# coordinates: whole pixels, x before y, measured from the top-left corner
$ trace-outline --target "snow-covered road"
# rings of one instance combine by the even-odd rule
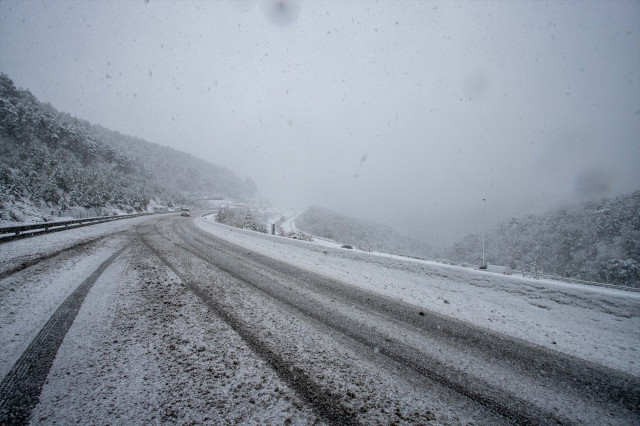
[[[320,274],[429,310],[559,351],[640,376],[640,293],[600,287],[521,277],[516,275],[504,276],[463,267],[381,253],[368,253],[360,251],[340,249],[340,244],[317,244],[260,234],[217,224],[210,215],[195,222],[199,228],[235,244]]]
[[[640,375],[637,350],[640,339],[640,294],[501,276],[423,262],[318,245],[224,227],[199,217],[185,218],[171,216],[132,219],[3,244],[0,259],[0,423],[8,422],[25,407],[30,423],[115,423],[119,424],[178,423],[440,423],[581,422],[607,424],[631,424],[639,421]],[[32,404],[15,378],[29,379],[38,375],[20,366],[25,353],[47,349],[40,336],[57,312],[91,276],[95,280],[55,352]]]

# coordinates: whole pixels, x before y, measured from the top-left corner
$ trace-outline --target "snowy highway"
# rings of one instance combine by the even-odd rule
[[[0,261],[0,423],[95,423],[102,424],[197,423],[456,424],[637,424],[640,420],[640,365],[637,349],[640,342],[640,294],[541,282],[313,244],[225,227],[196,214],[190,218],[168,215],[130,219],[4,244]]]

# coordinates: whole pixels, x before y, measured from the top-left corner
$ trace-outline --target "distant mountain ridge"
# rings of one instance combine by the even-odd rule
[[[432,247],[401,234],[389,226],[341,215],[324,208],[313,205],[296,218],[295,224],[298,229],[315,235],[348,244],[366,251],[383,251],[391,253],[415,256],[432,257]]]
[[[249,202],[257,195],[256,184],[250,179],[243,180],[227,169],[207,162],[189,154],[121,134],[73,117],[37,100],[29,91],[16,88],[12,80],[4,74],[0,74],[0,201],[4,204],[20,201],[63,208],[77,206],[88,208],[109,206],[127,210],[137,206],[145,208],[151,203],[168,206],[188,203],[195,198],[214,195]],[[11,220],[16,218],[4,217],[2,219]]]

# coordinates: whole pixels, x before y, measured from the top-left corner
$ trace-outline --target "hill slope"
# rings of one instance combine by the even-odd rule
[[[13,202],[23,202],[40,206],[64,208],[78,206],[88,208],[109,206],[130,210],[135,204],[146,208],[152,200],[161,205],[183,204],[204,195],[213,195],[245,200],[254,198],[257,186],[249,179],[243,180],[225,168],[214,165],[188,154],[102,128],[58,111],[50,105],[41,103],[28,91],[16,88],[13,82],[4,74],[0,74],[0,199],[5,206]],[[2,217],[9,220],[17,218]]]
[[[528,270],[535,263],[546,273],[568,277],[640,287],[640,190],[628,195],[559,209],[546,214],[511,220],[486,234],[486,257],[488,263],[508,265],[515,268]],[[482,250],[481,235],[471,234],[450,248],[449,257],[455,260],[480,263]]]
[[[419,256],[432,256],[432,251],[430,247],[403,235],[388,226],[341,215],[320,207],[315,206],[309,208],[296,219],[296,227],[306,232],[352,245],[367,251],[379,250],[391,253]]]

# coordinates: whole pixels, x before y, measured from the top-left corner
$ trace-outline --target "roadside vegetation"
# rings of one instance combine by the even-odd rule
[[[77,207],[86,209],[99,207],[120,210],[146,209],[149,205],[172,206],[187,204],[191,199],[213,194],[240,200],[250,200],[256,193],[256,185],[249,179],[243,180],[228,170],[179,151],[118,133],[58,111],[50,105],[41,103],[29,91],[17,88],[9,77],[0,73],[0,220],[21,221],[26,206],[44,211],[61,210]]]
[[[356,247],[364,251],[382,251],[406,255],[428,257],[432,257],[432,249],[427,245],[403,235],[388,226],[364,220],[341,215],[324,208],[315,206],[309,208],[296,219],[296,227],[306,232]]]
[[[486,233],[485,248],[487,263],[503,265],[528,272],[533,268],[542,270],[547,274],[635,287],[640,287],[640,190],[631,194],[611,199],[604,199],[557,209],[543,215],[531,215],[521,218],[513,218]],[[445,256],[452,260],[480,264],[482,259],[482,238],[480,234],[470,234],[450,248]]]
[[[225,207],[220,207],[216,216],[216,221],[223,224],[234,227],[263,233],[267,233],[267,228],[261,221],[257,219],[256,214],[252,211],[248,209]]]

